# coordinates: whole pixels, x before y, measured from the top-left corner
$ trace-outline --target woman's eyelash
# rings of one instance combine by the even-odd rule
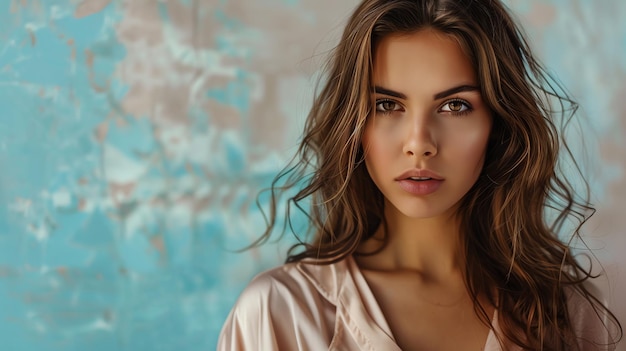
[[[389,99],[378,99],[380,100],[376,100],[375,106],[376,112],[386,114],[388,114],[394,111],[396,111],[397,106],[399,105],[396,101]],[[389,104],[393,104],[393,108],[386,108],[382,105],[387,103]]]
[[[449,113],[453,115],[462,115],[471,112],[473,109],[470,103],[462,99],[458,98],[456,98],[445,101],[438,110],[438,112],[444,112]],[[375,109],[377,113],[388,114],[398,110],[399,105],[396,101],[389,99],[378,99],[375,103]],[[452,107],[451,104],[460,104],[460,107]],[[391,106],[384,106],[384,104],[388,104]],[[448,106],[447,111],[444,107]]]
[[[456,98],[454,98],[443,103],[439,109],[439,111],[450,113],[454,115],[462,115],[471,112],[473,109],[470,103],[462,99]],[[461,108],[458,110],[456,110],[456,107],[451,109],[450,104],[457,104],[455,103],[461,104]],[[447,111],[443,110],[443,111],[442,110],[445,106],[449,106]]]

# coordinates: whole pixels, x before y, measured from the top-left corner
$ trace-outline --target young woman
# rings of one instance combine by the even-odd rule
[[[257,276],[245,289],[223,327],[218,350],[613,350],[622,332],[618,321],[589,290],[590,272],[576,262],[568,246],[556,237],[562,225],[570,216],[584,221],[590,205],[578,199],[558,171],[558,153],[562,140],[554,118],[567,118],[576,105],[548,79],[503,5],[495,0],[365,0],[355,10],[329,63],[325,84],[310,112],[296,164],[278,176],[273,190],[303,186],[291,202],[307,208],[313,238],[293,248],[286,264]],[[269,227],[259,243],[267,239],[275,224],[276,204],[274,200]],[[555,101],[562,113],[553,113]],[[578,236],[578,226],[570,236]],[[556,219],[548,223],[547,214]]]

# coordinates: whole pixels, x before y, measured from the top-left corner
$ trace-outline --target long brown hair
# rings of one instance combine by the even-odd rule
[[[410,33],[426,28],[435,29],[457,40],[475,67],[483,98],[491,110],[494,120],[483,171],[476,183],[461,201],[460,210],[463,248],[466,261],[465,281],[477,314],[485,324],[491,326],[490,318],[478,302],[478,296],[487,296],[499,312],[499,321],[504,338],[525,349],[542,350],[570,350],[576,348],[566,297],[566,289],[573,289],[587,300],[598,314],[608,316],[622,334],[620,323],[582,284],[593,275],[573,257],[569,246],[557,237],[567,220],[574,218],[578,224],[570,233],[571,240],[580,238],[579,229],[593,213],[588,194],[575,193],[571,185],[560,172],[560,152],[571,156],[561,129],[576,111],[576,105],[557,82],[551,78],[533,56],[526,41],[505,7],[497,0],[365,0],[357,8],[348,22],[340,41],[327,64],[325,81],[314,102],[307,120],[302,141],[293,162],[274,179],[267,231],[254,245],[267,241],[276,224],[278,198],[287,189],[300,189],[288,202],[287,219],[292,205],[298,207],[309,219],[309,236],[290,249],[289,263],[307,258],[318,264],[331,264],[357,252],[357,247],[385,223],[383,215],[384,198],[370,178],[364,164],[361,137],[365,123],[373,107],[370,92],[373,66],[372,57],[377,43],[389,34]]]

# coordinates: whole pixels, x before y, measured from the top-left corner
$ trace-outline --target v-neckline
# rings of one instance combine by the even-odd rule
[[[375,296],[364,275],[353,256],[351,255],[347,257],[347,267],[353,279],[356,288],[361,297],[360,301],[364,302],[361,307],[367,313],[364,313],[365,321],[368,324],[372,323],[392,341],[399,351],[400,349],[397,344],[390,327]],[[501,347],[493,330],[498,328],[498,312],[495,308],[491,322],[493,328],[490,328],[482,351],[500,351]],[[346,293],[351,289],[342,289],[342,293]],[[340,300],[342,295],[340,292]]]

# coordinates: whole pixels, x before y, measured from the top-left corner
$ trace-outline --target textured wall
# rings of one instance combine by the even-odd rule
[[[338,37],[342,22],[357,1],[299,0],[0,0],[0,301],[0,344],[3,350],[213,350],[219,328],[241,288],[252,275],[283,260],[285,245],[264,247],[239,256],[230,252],[258,235],[263,223],[255,204],[256,192],[267,184],[293,152],[310,102],[316,73],[324,53]],[[626,323],[626,278],[625,239],[626,158],[623,154],[626,128],[626,24],[626,2],[574,0],[511,0],[507,3],[518,13],[543,60],[564,83],[581,104],[586,126],[581,133],[592,153],[586,163],[599,212],[587,227],[589,242],[612,279],[606,291]]]

